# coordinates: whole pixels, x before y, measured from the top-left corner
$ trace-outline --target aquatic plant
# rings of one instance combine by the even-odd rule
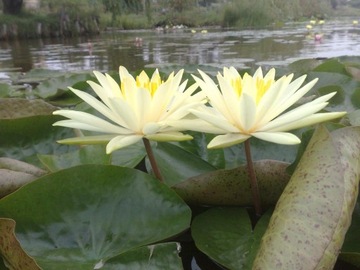
[[[166,75],[152,69],[133,74],[122,68],[120,72],[69,75],[61,72],[40,71],[31,73],[41,81],[32,92],[36,99],[26,98],[27,93],[15,87],[18,74],[14,76],[14,86],[3,85],[0,102],[0,137],[1,169],[0,230],[1,234],[0,253],[6,267],[33,269],[130,269],[150,267],[154,269],[186,269],[187,246],[194,244],[215,263],[212,268],[245,269],[296,269],[300,265],[306,269],[331,269],[339,262],[357,265],[360,249],[358,238],[360,219],[358,196],[360,148],[358,77],[360,65],[331,59],[313,68],[313,60],[295,62],[287,67],[290,75],[278,78],[272,69],[264,75],[260,69],[249,75],[228,68],[217,76],[218,87],[213,77],[204,71],[199,74],[179,73]],[[145,95],[149,98],[150,90],[171,92],[171,103],[163,101],[168,109],[177,104],[177,98],[195,103],[179,102],[179,108],[190,104],[188,114],[177,112],[184,117],[167,118],[165,122],[180,131],[192,136],[192,140],[171,142],[171,136],[164,141],[151,139],[147,147],[140,141],[112,148],[107,155],[105,141],[87,140],[107,130],[107,126],[94,131],[98,119],[120,125],[138,123],[119,120],[124,113],[136,112],[135,108]],[[227,108],[244,125],[252,126],[255,120],[264,119],[264,125],[282,121],[287,124],[285,131],[300,127],[284,138],[300,144],[286,145],[263,140],[272,136],[247,136],[246,141],[251,137],[252,161],[244,152],[246,144],[238,140],[210,149],[216,136],[224,136],[230,124],[230,114],[223,115],[220,122],[206,116],[205,112],[220,118]],[[124,89],[142,94],[128,97],[131,106],[124,112],[115,109]],[[249,180],[249,167],[257,180],[261,211],[254,211],[253,186]],[[246,119],[235,111],[243,106],[255,117]],[[295,111],[293,126],[283,119]],[[192,74],[196,77],[189,86],[185,82]],[[56,142],[76,142],[80,147]],[[296,75],[304,72],[304,67],[309,67],[305,76]],[[160,107],[161,101],[155,111],[166,113]],[[84,114],[85,118],[77,117],[76,111]],[[337,111],[348,111],[346,117]],[[266,90],[259,95],[255,95],[260,90]],[[303,122],[299,119],[316,120]],[[159,181],[158,172],[164,182]],[[66,141],[75,135],[76,139]]]

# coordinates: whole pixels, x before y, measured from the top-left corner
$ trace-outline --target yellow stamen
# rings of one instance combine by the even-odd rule
[[[156,70],[154,73],[151,79],[151,81],[149,78],[145,72],[146,71],[142,71],[136,78],[136,83],[137,87],[139,87],[148,90],[152,96],[154,95],[158,88],[163,82],[160,77],[159,73]]]
[[[256,99],[256,104],[258,104],[261,99],[267,91],[270,88],[274,81],[272,79],[268,79],[266,82],[265,80],[261,78],[257,78],[256,83],[257,92]]]
[[[230,81],[231,85],[233,88],[238,97],[242,94],[242,80],[240,76],[233,79]]]

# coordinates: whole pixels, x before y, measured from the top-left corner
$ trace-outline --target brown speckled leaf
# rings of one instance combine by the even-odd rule
[[[192,177],[187,180],[173,186],[172,188],[189,204],[210,205],[220,205],[251,206],[253,202],[251,195],[251,191],[247,168],[244,165],[234,169],[230,169],[218,170]],[[286,169],[289,164],[284,162],[273,160],[262,160],[254,162],[254,166],[256,173],[263,206],[275,205],[291,176],[286,173]]]
[[[22,248],[19,242],[16,238],[14,233],[15,225],[15,221],[11,219],[0,218],[0,259],[3,258],[5,263],[9,269],[14,270],[36,270],[41,269],[31,257],[27,255],[25,251]]]
[[[360,127],[350,127],[339,129],[330,134],[324,127],[320,126],[314,134],[299,164],[279,200],[271,219],[267,230],[263,237],[258,253],[254,262],[253,269],[296,269],[300,270],[325,269],[332,269],[335,263],[344,239],[347,230],[351,222],[351,218],[358,192],[360,169]]]

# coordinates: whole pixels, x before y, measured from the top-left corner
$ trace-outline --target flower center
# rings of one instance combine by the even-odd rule
[[[158,70],[156,70],[153,74],[151,80],[150,80],[145,71],[142,71],[136,78],[136,83],[137,87],[143,88],[149,91],[152,97],[154,95],[158,88],[163,82],[159,74]]]
[[[242,94],[242,79],[239,75],[239,77],[234,78],[230,80],[231,85],[238,97]]]
[[[257,78],[256,81],[256,88],[257,92],[256,97],[256,104],[258,104],[261,99],[274,82],[274,80],[272,79],[268,79],[266,80],[262,78]]]

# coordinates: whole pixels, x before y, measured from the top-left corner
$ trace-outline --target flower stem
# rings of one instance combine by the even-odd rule
[[[245,151],[247,162],[247,167],[250,180],[251,191],[252,193],[253,203],[255,210],[255,212],[257,216],[261,216],[262,211],[261,206],[261,202],[259,190],[255,172],[251,155],[250,146],[250,140],[246,140],[244,143],[245,147]]]
[[[156,160],[151,147],[149,140],[145,138],[143,138],[143,141],[151,166],[156,177],[160,182],[163,182],[163,178],[158,167]]]

